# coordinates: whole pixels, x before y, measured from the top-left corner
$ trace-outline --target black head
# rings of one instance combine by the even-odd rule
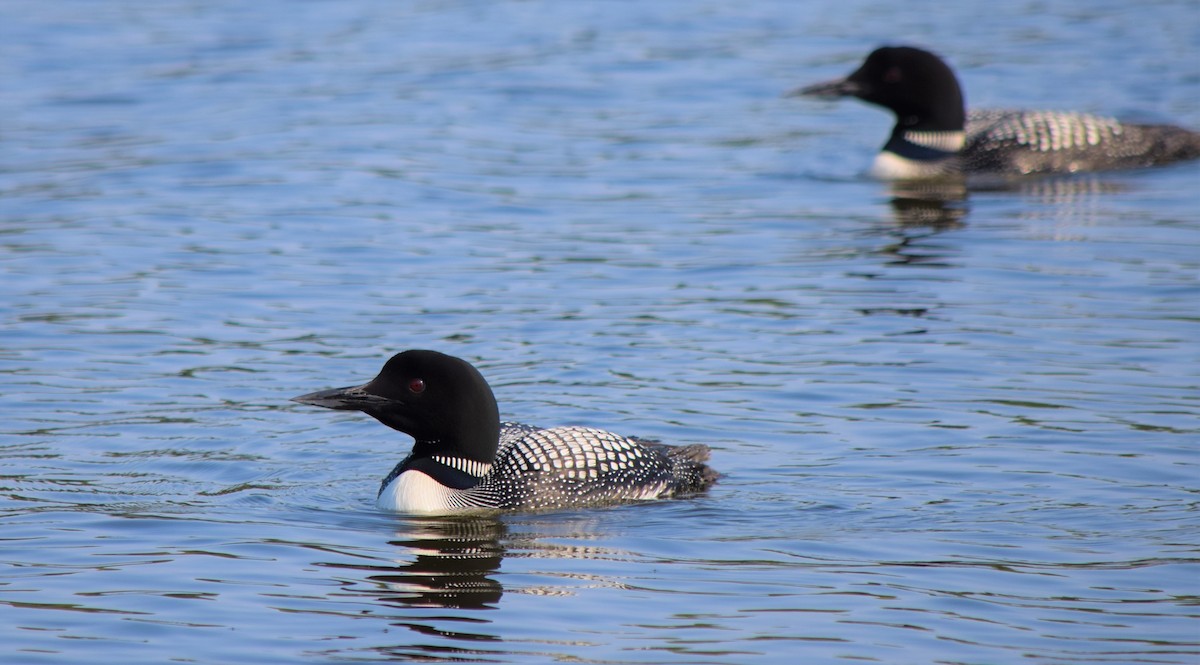
[[[362,411],[388,426],[412,436],[415,441],[413,456],[452,455],[489,463],[494,462],[500,431],[498,408],[493,393],[482,375],[468,362],[439,352],[424,350],[409,350],[393,356],[373,380],[360,386],[319,391],[293,398],[296,402],[333,409]]]
[[[892,110],[897,116],[898,125],[904,129],[925,130],[963,130],[965,123],[965,109],[962,91],[955,74],[943,60],[931,52],[912,47],[883,47],[872,52],[857,70],[845,78],[821,83],[798,90],[796,94],[821,97],[839,97],[852,96]]]

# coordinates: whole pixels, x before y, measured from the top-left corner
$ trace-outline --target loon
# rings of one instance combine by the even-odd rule
[[[332,409],[361,411],[415,439],[411,453],[383,480],[376,500],[379,508],[403,513],[433,515],[496,510],[535,511],[575,508],[697,494],[707,489],[719,475],[704,463],[711,454],[708,445],[672,446],[579,426],[543,428],[501,421],[494,394],[478,370],[462,359],[431,350],[408,350],[391,357],[374,379],[364,385],[319,391],[293,398],[295,402]]]
[[[982,110],[966,112],[962,90],[951,68],[940,57],[919,48],[901,46],[877,48],[850,76],[798,89],[791,94],[831,98],[851,96],[892,111],[897,119],[890,137],[868,173],[884,180],[924,179],[986,173],[1003,176],[1070,173],[1151,166],[1200,157],[1200,133],[1175,126],[1124,123],[1112,118],[1076,112],[1017,110]]]

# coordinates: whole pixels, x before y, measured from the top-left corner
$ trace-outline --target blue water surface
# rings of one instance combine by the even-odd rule
[[[1142,171],[1023,182],[969,193],[895,188],[860,177],[889,130],[890,117],[866,105],[784,97],[789,89],[850,72],[875,45],[906,42],[936,49],[956,66],[971,105],[1067,108],[1200,127],[1200,12],[1194,2],[813,2],[289,1],[10,1],[0,4],[0,452],[0,662],[15,663],[585,662],[590,663],[1197,663],[1200,643],[1200,162]],[[392,352],[430,347],[472,360],[491,381],[504,416],[540,425],[583,424],[677,444],[708,443],[723,479],[704,497],[574,512],[420,520],[376,511],[374,491],[411,442],[360,414],[322,412],[287,401],[300,393],[369,380]]]

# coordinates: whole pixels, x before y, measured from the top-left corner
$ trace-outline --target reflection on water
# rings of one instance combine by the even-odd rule
[[[487,517],[412,520],[405,523],[408,528],[400,532],[389,544],[398,548],[399,559],[408,561],[399,564],[394,570],[371,575],[365,579],[378,587],[368,591],[383,603],[410,606],[478,609],[496,606],[504,592],[500,583],[490,576],[499,569],[504,553],[500,543],[506,531],[503,522]]]
[[[1130,185],[1107,174],[1088,173],[1060,176],[1043,176],[1024,178],[1002,178],[962,180],[912,181],[889,183],[891,211],[900,240],[880,252],[895,257],[891,263],[940,267],[949,266],[940,254],[918,246],[922,239],[932,234],[961,228],[966,225],[970,209],[969,199],[972,194],[979,196],[996,195],[1018,197],[1027,204],[1021,218],[1040,221],[1048,231],[1038,233],[1058,241],[1077,241],[1085,238],[1080,229],[1094,225],[1112,203],[1111,197],[1130,190]]]
[[[1017,178],[1013,177],[1002,179],[971,181],[969,189],[976,192],[1011,192],[1040,200],[1045,203],[1054,203],[1069,208],[1071,204],[1100,194],[1118,194],[1130,190],[1130,184],[1122,181],[1122,177],[1129,177],[1128,173],[1115,173],[1091,172],[1066,175],[1043,175]]]
[[[944,268],[954,267],[954,263],[950,260],[952,249],[950,245],[939,244],[936,240],[937,235],[941,232],[939,228],[911,227],[898,229],[888,229],[889,234],[896,239],[879,248],[875,253],[885,258],[887,265],[919,266],[923,267]]]
[[[1050,215],[1062,223],[1093,218],[1103,197],[1119,194],[1130,190],[1130,185],[1109,174],[1086,173],[1073,175],[973,180],[906,181],[887,184],[891,194],[890,204],[896,224],[901,227],[924,227],[941,231],[962,227],[970,209],[968,201],[970,194],[1005,193],[1020,197],[1041,206],[1039,218]]]
[[[506,555],[526,560],[626,560],[631,555],[598,545],[552,542],[558,538],[574,541],[596,539],[598,523],[587,515],[549,516],[505,516],[480,515],[431,518],[395,518],[396,532],[387,545],[393,549],[395,565],[383,565],[378,558],[316,562],[322,569],[336,571],[342,591],[377,605],[370,614],[415,634],[439,639],[434,645],[407,638],[392,639],[386,644],[326,652],[347,655],[368,651],[402,659],[446,659],[472,661],[521,652],[523,646],[513,643],[502,649],[480,646],[486,643],[508,642],[490,611],[499,609],[506,590],[498,578]],[[541,570],[512,592],[521,596],[568,597],[575,595],[573,588],[622,588],[618,582],[605,576],[585,573],[579,566],[567,562],[568,573]],[[507,521],[516,523],[520,532],[512,533]]]
[[[1020,182],[1019,192],[1031,203],[1021,215],[1023,219],[1036,221],[1038,225],[1036,235],[1056,241],[1079,241],[1087,239],[1088,230],[1106,217],[1120,202],[1118,195],[1129,191],[1133,185],[1126,181],[1102,174],[1082,174],[1072,177],[1045,178]]]
[[[503,641],[494,629],[486,629],[492,622],[479,612],[498,608],[504,590],[495,576],[505,555],[501,542],[507,531],[504,523],[491,516],[463,516],[459,517],[397,519],[399,529],[388,545],[395,548],[396,566],[385,566],[376,561],[368,563],[345,562],[317,564],[327,568],[360,572],[361,578],[343,582],[346,592],[370,599],[380,607],[373,613],[387,620],[389,625],[405,628],[417,634],[449,641],[438,645],[415,643],[408,640],[369,647],[369,651],[400,659],[451,659],[459,661],[472,661],[493,652],[479,649],[476,644]],[[445,610],[433,614],[411,613],[422,609]]]
[[[904,182],[892,184],[890,202],[897,225],[904,227],[925,227],[941,231],[960,227],[969,210],[967,203],[967,188],[965,182],[952,180],[943,180],[934,182]]]

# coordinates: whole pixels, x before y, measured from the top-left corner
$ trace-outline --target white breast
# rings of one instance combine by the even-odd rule
[[[426,474],[415,470],[408,470],[398,475],[382,490],[377,499],[377,505],[380,509],[411,514],[435,515],[460,512],[449,504],[449,495],[453,490],[442,485]]]
[[[889,151],[881,151],[876,157],[867,174],[871,177],[882,180],[901,180],[919,178],[929,178],[939,174],[939,162],[923,162],[906,158]]]

